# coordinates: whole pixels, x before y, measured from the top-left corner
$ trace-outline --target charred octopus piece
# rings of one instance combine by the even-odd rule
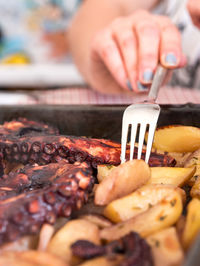
[[[47,164],[53,162],[57,162],[63,159],[67,159],[69,163],[73,163],[77,161],[82,162],[86,161],[90,163],[93,168],[95,168],[100,164],[108,164],[119,165],[120,161],[121,145],[115,142],[98,139],[92,139],[80,137],[60,136],[30,136],[18,138],[12,137],[8,137],[4,141],[0,142],[0,152],[2,152],[6,160],[11,161],[20,162],[25,164],[30,163],[37,163],[41,165]],[[150,158],[149,165],[152,166],[171,166],[175,165],[176,161],[172,157],[162,154],[152,153]],[[129,150],[127,153],[127,158],[129,158]],[[144,151],[143,157],[145,153]]]
[[[47,134],[47,135],[58,134],[58,130],[50,126],[43,123],[34,121],[28,120],[25,118],[18,118],[20,119],[9,121],[11,122],[6,122],[2,125],[0,125],[0,140],[2,139],[6,139],[9,137],[21,137],[25,136]]]
[[[73,255],[74,255],[83,259],[89,259],[100,256],[113,256],[113,254],[124,254],[124,259],[120,265],[123,266],[130,266],[134,265],[147,266],[153,266],[153,260],[150,246],[149,246],[145,240],[140,237],[136,232],[132,232],[117,241],[114,241],[104,246],[100,246],[84,240],[80,240],[74,243],[71,247]]]
[[[4,176],[0,182],[0,244],[8,241],[12,241],[23,235],[38,232],[43,223],[48,223],[53,224],[58,216],[70,217],[72,211],[75,210],[80,209],[83,204],[87,202],[88,196],[92,189],[94,183],[90,167],[85,163],[81,163],[69,164],[65,162],[58,163],[43,166],[27,166],[16,173],[11,173],[7,176]]]

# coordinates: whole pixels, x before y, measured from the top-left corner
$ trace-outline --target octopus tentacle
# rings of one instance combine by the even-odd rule
[[[80,209],[83,204],[87,202],[88,196],[92,189],[94,182],[91,169],[86,163],[77,163],[73,165],[65,162],[59,162],[61,163],[50,164],[47,166],[27,166],[16,173],[12,173],[2,178],[0,182],[0,244],[7,241],[12,241],[22,235],[38,232],[42,224],[46,222],[51,224],[55,223],[57,217],[60,216],[69,217],[74,209],[75,210]]]
[[[101,140],[77,137],[65,136],[47,136],[31,136],[20,138],[7,138],[7,140],[0,144],[0,150],[4,155],[6,160],[11,161],[11,160],[24,163],[30,163],[47,164],[52,162],[56,162],[62,159],[67,159],[71,164],[77,161],[82,162],[89,162],[94,169],[100,164],[107,164],[120,165],[120,158],[121,148],[120,144],[110,141]],[[152,166],[172,166],[176,163],[174,159],[169,156],[164,154],[152,153],[150,158],[149,165]],[[127,154],[127,158],[129,158],[129,148]],[[144,150],[142,159],[145,155],[145,151]],[[138,149],[135,149],[136,154]]]

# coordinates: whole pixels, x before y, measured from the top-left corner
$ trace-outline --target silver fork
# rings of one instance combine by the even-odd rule
[[[121,148],[121,163],[124,163],[126,160],[126,148],[129,126],[131,126],[130,149],[130,160],[133,159],[135,143],[138,128],[140,127],[139,132],[139,138],[137,158],[141,159],[142,154],[142,150],[147,126],[149,126],[149,130],[146,149],[145,162],[148,163],[151,151],[154,135],[156,127],[160,112],[160,106],[157,104],[155,102],[157,98],[158,92],[167,74],[167,70],[160,65],[157,69],[154,77],[153,82],[148,95],[147,101],[139,104],[133,104],[126,108],[123,115],[122,127]],[[178,0],[175,8],[171,18],[174,24],[177,24],[182,10],[185,7],[187,0]]]
[[[148,163],[151,151],[154,135],[158,119],[160,112],[160,106],[154,102],[157,100],[158,91],[162,84],[167,72],[167,70],[161,66],[159,66],[156,71],[150,91],[147,100],[142,103],[134,104],[131,105],[126,108],[123,115],[122,127],[121,148],[121,163],[124,163],[126,160],[126,148],[129,126],[131,126],[130,149],[130,160],[133,159],[135,143],[138,127],[140,127],[138,149],[137,159],[141,159],[143,145],[147,126],[149,126],[149,131],[146,150],[145,162]]]

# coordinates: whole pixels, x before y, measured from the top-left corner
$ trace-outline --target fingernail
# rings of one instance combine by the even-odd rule
[[[152,82],[154,74],[152,70],[145,70],[143,74],[143,78],[144,82],[148,82],[146,83]]]
[[[148,86],[144,85],[138,81],[137,84],[137,86],[139,91],[144,91],[142,92],[147,91],[148,91]]]
[[[168,53],[165,58],[165,63],[170,66],[176,66],[177,64],[177,57],[172,53]]]
[[[133,88],[129,80],[127,80],[126,84],[129,90],[132,91],[133,91]]]

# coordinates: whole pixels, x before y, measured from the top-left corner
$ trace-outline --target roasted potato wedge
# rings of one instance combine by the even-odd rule
[[[142,160],[131,160],[113,169],[110,173],[97,187],[95,194],[95,204],[100,205],[105,205],[116,199],[124,196],[132,192],[140,187],[146,183],[150,178],[150,169],[146,163]]]
[[[68,266],[70,265],[66,263],[56,256],[46,252],[31,250],[27,251],[19,252],[6,251],[8,252],[3,252],[0,257],[0,265],[5,266],[53,266]]]
[[[95,266],[93,265],[98,266],[117,266],[121,265],[119,264],[122,259],[120,256],[114,256],[111,258],[103,257],[99,257],[89,260],[88,260],[78,266]]]
[[[187,207],[187,212],[185,228],[184,228],[182,240],[184,248],[187,249],[189,248],[196,238],[197,236],[200,231],[200,200],[196,198],[195,198],[191,200]]]
[[[113,222],[117,223],[120,222],[125,221],[141,213],[146,211],[156,205],[162,201],[164,201],[166,198],[172,200],[171,195],[174,191],[178,191],[179,194],[179,191],[175,187],[164,185],[145,185],[136,191],[124,197],[111,202],[111,203],[106,206],[104,210],[104,215]]]
[[[66,223],[66,225],[61,228],[54,236],[51,240],[47,248],[47,251],[51,253],[60,257],[71,265],[72,263],[73,265],[73,259],[71,251],[71,245],[78,240],[87,240],[92,242],[96,244],[100,244],[99,231],[98,227],[94,224],[90,222],[83,219],[75,219],[77,220],[72,220]]]
[[[97,178],[99,183],[101,183],[103,180],[104,179],[108,176],[113,169],[117,167],[113,165],[98,165],[97,168]]]
[[[184,185],[194,174],[196,169],[195,167],[189,168],[168,167],[167,167],[152,167],[151,170],[151,177],[149,181],[147,182],[150,184],[167,184],[171,185],[180,186]]]
[[[100,235],[101,239],[109,241],[116,240],[132,231],[138,232],[141,236],[145,237],[150,235],[158,231],[168,227],[176,223],[180,216],[182,212],[183,207],[182,200],[182,196],[178,189],[173,187],[172,186],[170,190],[167,185],[166,192],[166,197],[159,201],[156,205],[152,206],[149,205],[147,210],[127,220],[107,228],[101,230]],[[163,194],[164,190],[159,188],[157,192],[157,197],[155,193],[152,193],[152,199],[149,203],[154,202],[154,197],[158,198],[162,198],[162,194],[160,197],[159,193]],[[146,202],[141,201],[141,205],[146,207],[147,206]],[[141,207],[139,204],[137,206]]]
[[[168,184],[170,185],[181,186],[188,182],[187,181],[191,179],[195,172],[195,166],[187,168],[179,167],[151,167],[151,177],[148,182],[148,184]],[[100,165],[98,168],[98,181],[100,182],[108,176],[112,170],[116,168],[115,166]]]
[[[157,266],[168,266],[181,265],[181,262],[182,264],[184,258],[184,254],[177,235],[176,230],[173,226],[169,228],[165,229],[154,234],[150,236],[146,239],[150,246],[151,246],[154,260],[154,265]]]
[[[193,198],[197,198],[200,199],[200,177],[199,175],[195,181],[194,186],[193,184],[192,188],[190,192],[190,196]]]
[[[196,169],[196,170],[191,179],[189,179],[187,183],[191,186],[193,186],[198,178],[199,176],[200,178],[200,149],[196,151],[191,154],[187,159],[184,164],[184,167],[194,167],[195,165]]]
[[[180,152],[178,153],[192,152],[200,148],[200,129],[196,127],[188,126],[174,125],[170,125],[172,126],[167,126],[159,128],[156,130],[154,138],[153,147],[159,150],[167,152]]]
[[[108,227],[112,225],[112,222],[103,216],[102,215],[92,214],[87,214],[89,215],[84,215],[79,218],[84,219],[95,224],[100,228],[103,228]]]

